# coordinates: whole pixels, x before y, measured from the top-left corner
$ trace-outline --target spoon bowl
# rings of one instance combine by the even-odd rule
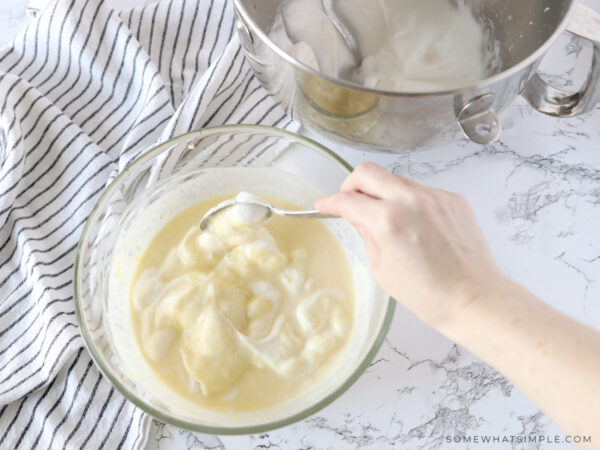
[[[336,216],[323,214],[316,210],[288,210],[279,208],[264,200],[259,198],[255,199],[249,199],[241,200],[235,198],[225,201],[208,210],[199,222],[199,228],[204,231],[208,226],[213,218],[225,210],[235,206],[247,205],[254,209],[253,213],[258,212],[256,215],[257,220],[249,220],[248,223],[255,223],[267,221],[274,214],[281,216],[305,219],[318,219],[339,218]],[[259,213],[262,209],[263,214]]]

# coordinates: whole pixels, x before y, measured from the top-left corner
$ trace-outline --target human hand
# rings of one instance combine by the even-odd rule
[[[423,186],[405,178],[394,175],[374,163],[363,163],[345,180],[339,192],[316,200],[315,207],[323,213],[341,216],[358,229],[364,239],[374,279],[382,288],[424,321],[440,329],[446,320],[455,316],[468,304],[490,289],[496,289],[510,283],[501,273],[479,228],[468,202],[461,195]]]
[[[566,316],[535,297],[530,291],[506,278],[498,268],[468,204],[462,196],[420,185],[412,181],[392,174],[371,162],[359,166],[344,182],[339,193],[317,199],[314,206],[322,212],[343,217],[358,229],[364,238],[375,282],[424,321],[496,368],[519,387],[572,436],[600,436],[600,384],[600,333]],[[581,444],[591,449],[595,444]]]

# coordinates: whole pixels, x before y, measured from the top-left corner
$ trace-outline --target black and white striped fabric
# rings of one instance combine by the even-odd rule
[[[0,448],[139,448],[144,446],[149,418],[126,400],[103,378],[83,347],[74,312],[72,278],[77,242],[87,217],[106,184],[132,159],[158,141],[185,131],[223,123],[260,123],[287,128],[295,126],[252,75],[235,34],[232,4],[226,0],[168,0],[123,13],[116,12],[102,0],[56,0],[50,4],[16,39],[12,47],[0,53]]]

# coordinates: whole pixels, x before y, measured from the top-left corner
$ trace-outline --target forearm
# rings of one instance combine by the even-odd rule
[[[560,426],[568,433],[574,435],[592,435],[592,445],[600,445],[600,333],[569,318],[542,302],[521,286],[508,282],[500,289],[480,295],[468,304],[460,314],[445,323],[442,330],[447,336],[468,349],[499,370],[534,401]]]

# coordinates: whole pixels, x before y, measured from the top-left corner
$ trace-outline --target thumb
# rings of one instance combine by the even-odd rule
[[[367,229],[380,206],[380,201],[362,193],[354,192],[339,192],[316,199],[314,205],[321,213],[335,215],[345,219],[354,226],[359,229]]]

